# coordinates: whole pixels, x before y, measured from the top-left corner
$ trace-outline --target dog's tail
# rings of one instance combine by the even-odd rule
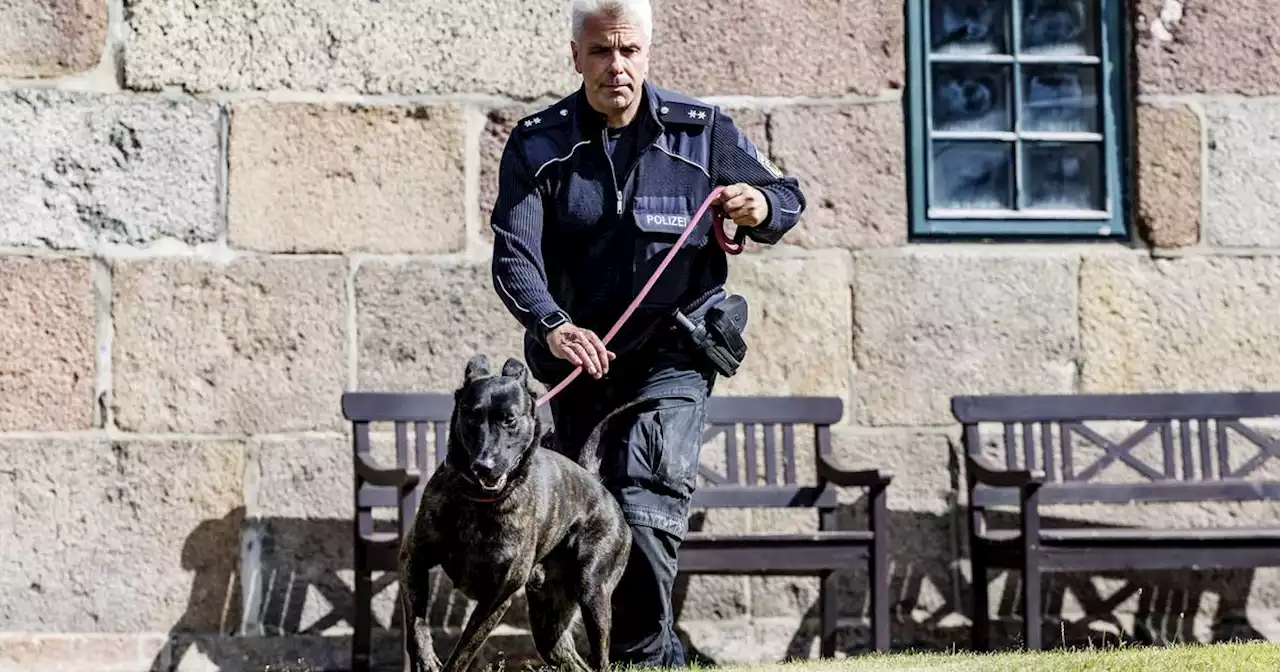
[[[660,393],[655,393],[638,397],[616,408],[603,417],[594,427],[579,449],[577,462],[588,471],[601,478],[600,470],[602,459],[600,448],[600,440],[609,421],[621,413],[636,406],[662,398],[667,395]]]

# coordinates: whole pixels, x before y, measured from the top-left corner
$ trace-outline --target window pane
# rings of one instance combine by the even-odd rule
[[[1100,146],[1090,143],[1025,143],[1023,149],[1026,162],[1024,175],[1027,207],[1037,209],[1080,209],[1103,210],[1103,169]]]
[[[933,153],[934,162],[931,170],[933,199],[929,206],[936,208],[1004,209],[1013,207],[1012,144],[996,142],[960,142],[935,142]]]
[[[1011,70],[1008,66],[973,64],[936,64],[933,69],[932,98],[934,131],[1011,131],[1011,103],[1009,93],[1011,89]]]
[[[1095,25],[1097,0],[1021,0],[1021,36],[1020,53],[1036,55],[1071,56],[1097,55]]]
[[[1086,132],[1099,132],[1099,98],[1095,71],[1092,67],[1060,66],[1028,66],[1023,66],[1021,131]]]
[[[931,46],[935,53],[950,54],[1010,54],[1006,29],[1008,0],[931,0]]]

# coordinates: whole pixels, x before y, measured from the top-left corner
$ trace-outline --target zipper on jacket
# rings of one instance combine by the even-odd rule
[[[608,129],[607,126],[601,131],[602,144],[601,142],[602,151],[606,154],[606,159],[609,165],[614,188],[615,188],[616,206],[616,214],[620,217],[623,213],[623,195],[618,182],[615,168],[608,149]]]
[[[608,150],[607,126],[602,132],[602,148],[608,161],[615,190],[616,206],[616,215],[621,216],[624,210],[623,199],[623,187],[618,182],[615,168]],[[639,164],[642,157],[655,145],[665,128],[660,122],[659,130],[649,142],[637,152],[630,168],[624,177],[624,184],[629,182]]]

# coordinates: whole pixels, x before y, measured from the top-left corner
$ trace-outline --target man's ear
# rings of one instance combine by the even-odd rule
[[[579,44],[575,41],[570,41],[571,57],[575,70],[578,74],[582,74],[583,71],[579,63]]]
[[[489,361],[486,355],[482,354],[478,354],[473,356],[467,361],[464,372],[464,384],[468,384],[481,377],[489,375]]]

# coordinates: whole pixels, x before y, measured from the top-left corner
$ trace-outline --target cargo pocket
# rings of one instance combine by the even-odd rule
[[[700,395],[680,393],[659,400],[640,413],[635,422],[630,438],[627,477],[636,482],[647,482],[658,494],[684,499],[690,498],[695,488],[704,426],[706,419],[706,402]]]
[[[637,196],[634,200],[632,210],[633,223],[637,231],[633,269],[633,295],[638,294],[661,264],[668,253],[677,242],[701,203],[694,203],[691,196]],[[664,308],[672,306],[679,300],[690,282],[689,276],[699,249],[705,245],[708,238],[710,217],[704,214],[703,219],[689,235],[681,249],[668,265],[642,302],[643,306]]]

